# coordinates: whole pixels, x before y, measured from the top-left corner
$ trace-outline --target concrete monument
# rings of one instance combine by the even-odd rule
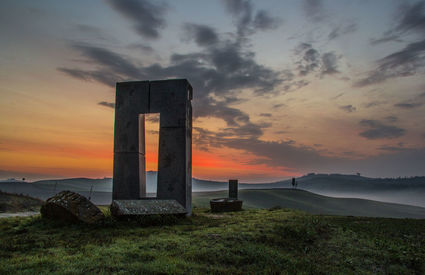
[[[114,148],[113,189],[113,200],[138,200],[138,202],[115,204],[116,205],[140,205],[144,207],[143,214],[148,213],[145,208],[153,203],[144,201],[155,199],[165,208],[168,203],[174,204],[171,208],[175,209],[175,202],[181,205],[189,216],[192,210],[191,194],[192,190],[191,180],[192,110],[191,104],[192,96],[192,87],[186,79],[175,79],[173,80],[122,82],[116,84],[115,119]],[[158,168],[157,198],[146,198],[145,144],[145,130],[144,115],[149,113],[160,113]]]

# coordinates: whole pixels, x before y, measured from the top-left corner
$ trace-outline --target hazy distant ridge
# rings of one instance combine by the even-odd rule
[[[389,202],[414,205],[425,207],[425,177],[399,178],[394,179],[386,178],[370,178],[354,175],[328,174],[310,174],[302,177],[297,178],[298,188],[319,194],[334,197],[346,197],[361,198]],[[57,192],[64,190],[69,190],[78,191],[88,196],[90,195],[90,189],[98,195],[109,199],[112,188],[112,178],[99,179],[77,178],[70,179],[48,180],[37,181],[32,183],[24,182],[0,183],[0,190],[8,192],[27,194],[44,199]],[[192,187],[193,192],[209,192],[214,191],[227,190],[228,186],[228,182],[221,182],[204,180],[193,178]],[[259,189],[292,188],[291,179],[270,183],[252,184],[240,183],[239,187],[241,190],[246,189]],[[147,172],[147,193],[156,193],[156,186],[157,172]]]

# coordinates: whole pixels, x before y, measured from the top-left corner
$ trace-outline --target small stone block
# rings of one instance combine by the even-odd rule
[[[139,114],[149,113],[149,81],[142,81],[138,82],[125,82],[117,83],[116,88],[116,94],[114,140],[114,152],[139,152],[139,141],[143,139],[144,141],[144,136],[139,136],[139,118]],[[144,124],[140,126],[144,127]]]
[[[238,180],[229,180],[229,198],[237,199],[238,197]]]
[[[211,213],[212,212],[228,212],[241,211],[243,202],[242,200],[233,199],[225,198],[220,198],[218,199],[214,199],[210,200]]]
[[[160,118],[160,123],[161,127],[186,127],[188,105],[190,105],[190,85],[186,79],[179,79],[177,80],[172,80],[154,81],[150,82],[150,112],[157,112],[161,113]]]
[[[139,200],[114,200],[110,206],[111,214],[116,217],[129,217],[149,215],[162,214],[186,214],[187,212],[184,207],[175,200],[145,199]]]

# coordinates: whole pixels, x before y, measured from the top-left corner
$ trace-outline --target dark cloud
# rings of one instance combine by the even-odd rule
[[[249,29],[250,23],[252,22],[252,18],[253,8],[250,0],[223,0],[224,3],[227,10],[236,20],[237,31],[238,35],[243,36],[244,36]]]
[[[215,30],[211,27],[205,25],[201,25],[188,23],[184,25],[184,27],[185,31],[188,38],[191,39],[195,40],[198,45],[201,46],[209,46],[215,44],[219,41],[218,36]]]
[[[329,75],[339,73],[338,68],[338,61],[339,57],[333,52],[329,52],[322,54],[317,50],[313,48],[312,44],[306,43],[302,43],[297,46],[295,50],[295,54],[301,58],[296,62],[299,75],[304,76],[309,74],[313,72],[318,72],[320,76]]]
[[[244,138],[232,136],[221,136],[202,128],[196,128],[194,136],[196,141],[201,141],[201,147],[225,147],[247,151],[258,157],[258,159],[250,163],[253,164],[265,164],[274,167],[284,166],[289,167],[312,167],[318,164],[322,164],[327,157],[323,157],[315,150],[309,147],[303,146],[296,146],[294,141],[273,141],[269,142],[260,140],[253,135]]]
[[[341,173],[351,173],[360,171],[366,175],[375,177],[384,176],[424,175],[425,167],[425,148],[394,150],[391,150],[389,146],[381,148],[386,154],[368,157],[362,156],[354,156],[357,159],[353,159],[353,154],[347,155],[344,157],[336,157],[321,155],[320,151],[311,147],[298,145],[292,141],[273,141],[269,142],[250,138],[229,138],[217,137],[215,133],[209,131],[201,128],[196,128],[194,131],[194,144],[205,150],[215,147],[227,147],[247,151],[258,157],[248,164],[263,164],[271,167],[291,169],[294,168],[303,173],[312,172],[333,173],[338,170]],[[322,148],[322,145],[316,143],[315,147]]]
[[[384,104],[386,102],[380,101],[372,101],[370,102],[365,104],[365,108],[369,108]]]
[[[226,128],[222,129],[222,132],[218,133],[217,136],[222,137],[236,137],[240,139],[246,139],[244,138],[253,139],[257,139],[263,135],[263,131],[262,129],[270,127],[271,125],[270,123],[266,123],[258,124],[250,122],[248,122],[238,127],[228,128]]]
[[[411,3],[405,2],[400,6],[398,14],[398,24],[395,30],[399,32],[404,33],[413,31],[425,34],[425,1],[419,1],[415,3]]]
[[[400,39],[399,36],[400,35],[389,35],[379,38],[374,38],[370,40],[370,44],[372,45],[376,45],[388,42],[393,42],[391,41],[400,42],[404,41]]]
[[[320,65],[320,55],[318,51],[313,48],[311,44],[306,43],[302,43],[297,47],[296,52],[297,53],[301,55],[301,60],[297,61],[299,73],[302,77],[316,70]]]
[[[235,96],[238,90],[245,88],[253,89],[257,95],[276,94],[275,87],[282,82],[279,72],[274,71],[259,64],[254,60],[254,54],[243,49],[239,44],[227,41],[223,41],[214,46],[208,45],[202,52],[181,55],[176,53],[172,55],[168,66],[163,66],[159,64],[154,64],[147,66],[136,66],[135,63],[120,55],[107,49],[89,46],[74,46],[72,47],[86,58],[84,64],[89,63],[97,68],[93,70],[87,70],[63,68],[57,69],[73,77],[84,80],[97,81],[112,87],[119,81],[131,79],[155,79],[178,78],[188,78],[196,91],[194,101],[194,117],[216,117],[224,120],[230,128],[225,129],[226,134],[232,133],[244,136],[249,134],[257,137],[262,134],[262,129],[269,125],[256,125],[251,122],[248,114],[229,105],[241,101]]]
[[[400,103],[394,104],[394,107],[396,107],[404,109],[411,109],[419,107],[423,105],[423,103],[419,102],[415,103],[411,103],[403,102],[405,103]]]
[[[371,44],[375,45],[392,41],[401,42],[403,41],[402,37],[411,34],[419,34],[422,38],[425,31],[425,1],[422,0],[415,3],[410,3],[406,1],[401,4],[398,8],[396,12],[396,18],[395,27],[390,29],[385,32],[381,38],[376,38],[371,40]]]
[[[164,14],[167,9],[166,5],[157,1],[139,0],[106,0],[107,3],[114,9],[120,13],[134,24],[134,28],[138,34],[145,38],[155,39],[159,37],[159,29],[163,28],[165,24]]]
[[[232,15],[235,20],[235,24],[237,28],[237,33],[239,37],[243,37],[251,34],[259,30],[263,31],[276,28],[280,24],[280,20],[276,18],[271,16],[268,12],[264,10],[260,10],[255,13],[254,8],[250,0],[221,0],[225,5],[227,11]]]
[[[141,43],[133,43],[129,45],[128,44],[128,48],[142,51],[144,53],[150,53],[154,52],[154,49],[149,45]]]
[[[94,38],[99,40],[110,41],[117,41],[109,35],[102,29],[97,27],[84,24],[77,24],[75,27],[76,30],[80,33],[91,38],[92,39]]]
[[[345,94],[343,93],[341,93],[331,98],[331,100],[335,100],[339,98]]]
[[[87,81],[90,80],[90,75],[88,75],[85,71],[78,69],[65,68],[59,67],[61,68],[57,68],[57,70],[66,74],[74,78]]]
[[[403,102],[401,102],[393,105],[396,107],[404,109],[412,109],[423,106],[425,103],[425,92],[418,95],[414,98],[410,100]]]
[[[254,18],[253,25],[255,29],[264,30],[273,29],[277,28],[280,23],[280,20],[271,16],[270,16],[268,12],[264,10],[259,10]]]
[[[227,36],[223,40],[212,27],[188,23],[183,26],[184,33],[188,39],[194,40],[202,50],[186,54],[172,53],[167,65],[157,63],[146,66],[138,65],[137,61],[131,61],[124,56],[107,49],[83,45],[74,45],[73,48],[87,58],[86,63],[90,63],[95,69],[89,70],[61,68],[62,71],[75,78],[99,82],[112,86],[117,81],[136,79],[152,79],[185,78],[189,79],[195,91],[193,106],[195,119],[199,117],[216,117],[224,120],[229,127],[222,129],[221,136],[236,136],[246,138],[259,138],[263,133],[263,129],[271,126],[271,124],[257,124],[252,122],[248,114],[230,105],[240,101],[237,96],[241,89],[251,89],[256,96],[280,93],[275,87],[283,84],[282,91],[293,90],[306,84],[302,81],[293,81],[294,75],[288,71],[275,71],[260,64],[255,61],[255,54],[249,50],[250,45],[248,36],[259,30],[265,30],[277,27],[278,21],[263,10],[255,11],[250,1],[242,0],[225,1],[228,11],[234,16],[237,29],[236,35]],[[110,1],[112,5],[121,7],[121,11],[130,4],[135,5],[135,1],[124,1],[125,3]],[[154,10],[152,4],[146,1],[136,2],[146,9]],[[154,31],[162,24],[153,24]],[[138,25],[143,25],[146,21],[141,19]],[[106,75],[107,78],[100,79],[100,75]],[[134,18],[133,12],[127,17]]]
[[[375,70],[371,71],[367,77],[356,82],[354,85],[359,87],[379,83],[391,78],[411,76],[420,73],[424,73],[425,59],[425,39],[423,39],[425,32],[425,1],[422,0],[415,3],[404,2],[397,11],[396,26],[384,33],[382,38],[372,40],[372,44],[377,44],[389,41],[402,41],[401,37],[412,34],[418,34],[421,40],[409,43],[402,49],[377,61],[378,66]]]
[[[425,39],[421,41],[408,44],[406,47],[399,51],[389,55],[377,61],[378,67],[369,73],[367,77],[357,81],[354,85],[358,87],[361,87],[383,82],[390,78],[411,76],[419,73],[423,73],[423,68],[425,64]]]
[[[91,81],[96,81],[110,87],[115,87],[115,83],[118,82],[125,80],[120,76],[109,71],[101,69],[99,70],[91,70],[93,71],[87,70],[77,69],[65,68],[59,67],[61,68],[57,68],[57,70],[66,74],[72,77],[80,80]]]
[[[356,111],[356,107],[354,107],[354,106],[350,104],[351,105],[340,106],[339,108],[344,111],[348,113],[350,113]]]
[[[359,133],[359,135],[368,139],[390,139],[399,137],[403,136],[406,132],[406,130],[395,126],[390,125],[386,125],[379,121],[375,120],[371,120],[363,119],[365,120],[361,120],[359,124],[364,127],[369,128],[369,129]]]
[[[111,102],[102,101],[97,104],[103,106],[107,107],[112,108],[114,109],[115,107],[115,103]]]
[[[282,103],[278,104],[276,104],[271,107],[274,109],[278,109],[282,107],[285,107],[286,105]]]
[[[265,117],[272,117],[272,114],[270,113],[260,113],[260,116]]]
[[[328,38],[330,40],[331,40],[335,39],[343,35],[354,32],[357,30],[357,24],[355,23],[350,23],[352,24],[348,24],[342,25],[344,24],[339,25],[336,27],[329,33]]]
[[[391,123],[393,123],[397,121],[398,119],[398,117],[394,116],[391,115],[391,116],[384,117],[386,118],[384,119]]]
[[[405,148],[401,146],[397,146],[381,145],[383,146],[379,146],[378,149],[380,150],[394,152],[405,151],[410,149],[406,148]]]
[[[73,48],[79,52],[85,57],[94,62],[98,66],[110,73],[126,77],[132,79],[138,79],[141,77],[141,73],[140,69],[133,64],[133,63],[122,56],[113,52],[103,48],[84,45],[73,45]]]
[[[325,19],[326,18],[324,10],[323,0],[303,0],[302,4],[303,10],[307,19],[313,22],[319,22]]]
[[[322,59],[321,74],[323,75],[328,74],[332,74],[339,73],[338,68],[337,70],[338,62],[338,58],[335,54],[334,52],[327,52],[329,53],[325,53],[322,55]]]

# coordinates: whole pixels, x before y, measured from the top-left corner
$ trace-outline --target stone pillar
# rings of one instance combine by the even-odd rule
[[[164,81],[152,81],[150,86],[151,104],[151,112],[155,113],[159,111],[160,115],[159,146],[158,165],[158,183],[157,195],[158,199],[175,199],[191,214],[192,209],[191,196],[192,191],[191,180],[192,176],[191,167],[192,121],[192,109],[191,105],[192,93],[192,89],[187,80],[166,80]]]
[[[237,199],[238,197],[238,180],[234,179],[236,180],[229,180],[229,198]]]
[[[114,142],[114,156],[113,179],[113,200],[120,199],[138,199],[146,193],[145,179],[145,175],[144,116],[139,117],[139,114],[149,113],[149,81],[138,81],[136,82],[127,82],[117,83],[116,88],[115,113]]]

